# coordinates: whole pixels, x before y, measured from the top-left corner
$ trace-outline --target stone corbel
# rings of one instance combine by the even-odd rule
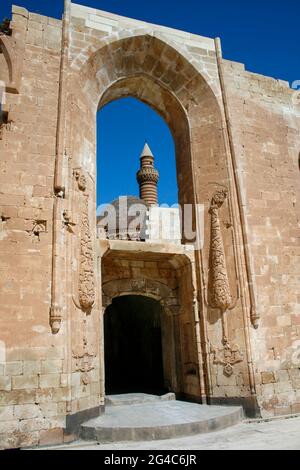
[[[52,333],[53,334],[57,334],[59,331],[61,326],[62,318],[62,310],[60,306],[52,306],[50,310],[50,325]]]

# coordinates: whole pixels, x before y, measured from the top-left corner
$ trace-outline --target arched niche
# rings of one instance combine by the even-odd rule
[[[232,186],[228,176],[227,159],[227,151],[224,133],[224,118],[217,91],[217,85],[211,86],[206,77],[177,49],[159,38],[146,34],[140,34],[136,36],[113,40],[95,51],[92,47],[82,52],[80,57],[83,61],[80,66],[73,64],[68,80],[68,94],[66,98],[66,152],[69,156],[69,180],[65,185],[71,189],[74,185],[74,168],[82,169],[95,184],[89,195],[90,199],[89,214],[91,233],[94,233],[94,246],[96,246],[96,115],[99,109],[106,104],[121,97],[132,96],[149,105],[163,117],[171,130],[175,145],[179,201],[180,205],[202,203],[206,205],[204,226],[205,230],[204,238],[206,245],[201,267],[199,256],[196,260],[196,270],[198,278],[199,299],[203,295],[201,288],[201,277],[207,276],[208,267],[208,251],[210,235],[209,202],[213,196],[215,184],[226,188]],[[232,243],[231,233],[227,232],[225,243],[226,248]],[[101,290],[101,276],[99,270],[97,290]],[[74,332],[79,327],[74,319]],[[73,238],[72,243],[76,244],[80,241]],[[96,318],[93,323],[96,329]],[[75,218],[81,217],[74,213]],[[71,193],[71,200],[75,193]]]
[[[4,34],[0,34],[0,81],[4,83],[6,91],[10,93],[19,93],[20,75],[20,58],[21,54],[17,52],[17,45],[13,38]]]
[[[132,96],[148,104],[163,117],[171,130],[175,141],[177,174],[180,203],[195,202],[194,192],[200,192],[202,178],[204,186],[207,182],[207,175],[214,181],[224,182],[227,178],[225,167],[225,146],[222,128],[222,115],[218,99],[207,81],[183,55],[161,39],[147,34],[114,41],[91,53],[79,71],[74,72],[74,82],[68,87],[74,91],[70,104],[74,112],[72,118],[73,128],[70,133],[70,142],[72,149],[72,154],[77,160],[78,165],[86,166],[86,170],[95,176],[96,168],[96,112],[104,105],[121,97]],[[87,160],[86,155],[87,145],[92,156]]]
[[[157,301],[161,309],[161,313],[160,318],[162,334],[162,347],[165,385],[168,390],[179,393],[184,393],[184,387],[183,366],[184,360],[178,339],[180,337],[177,316],[181,314],[177,289],[172,289],[167,285],[161,282],[150,279],[144,278],[142,279],[116,279],[104,283],[102,290],[102,310],[103,314],[108,315],[109,308],[112,304],[114,299],[133,296],[151,299]]]

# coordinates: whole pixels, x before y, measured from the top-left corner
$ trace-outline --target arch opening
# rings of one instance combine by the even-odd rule
[[[178,201],[178,193],[174,144],[172,133],[165,121],[157,112],[137,98],[130,95],[113,100],[101,107],[97,115],[97,205],[108,203],[123,195],[139,196],[139,185],[136,179],[136,174],[140,167],[140,157],[146,141],[154,156],[154,165],[159,174],[159,180],[157,185],[158,199],[158,204],[175,205]]]
[[[73,66],[79,71],[75,88],[78,92],[71,97],[74,118],[70,141],[76,157],[76,165],[84,170],[94,183],[96,176],[95,159],[96,127],[96,112],[107,104],[121,98],[133,97],[148,105],[164,118],[172,133],[175,147],[178,194],[178,202],[182,208],[186,203],[192,207],[188,230],[193,232],[200,231],[198,219],[196,224],[195,210],[196,204],[209,205],[216,185],[230,186],[226,166],[226,141],[223,130],[223,114],[219,97],[220,89],[205,72],[200,70],[191,57],[187,57],[183,50],[153,36],[145,35],[114,40],[93,51],[87,60],[82,55]],[[198,379],[199,358],[195,352],[197,348],[193,332],[193,302],[194,296],[186,285],[189,292],[187,299],[181,294],[178,311],[171,316],[165,315],[165,331],[170,331],[170,344],[168,360],[171,364],[169,376],[170,390],[182,392],[190,396],[197,396],[211,391],[206,383],[211,380],[201,373],[201,385]],[[206,272],[209,246],[205,242],[203,252],[203,261],[199,256],[195,257],[196,272],[195,279],[197,286],[202,284]],[[139,277],[137,265],[130,267],[126,258],[122,266],[122,272],[118,279],[131,280]],[[112,250],[121,250],[120,243],[102,243],[100,239],[99,246],[103,246],[101,267],[103,275],[103,259],[108,248]],[[102,290],[105,283],[114,278],[115,264],[110,264],[102,280]],[[201,239],[209,240],[209,211],[204,211],[204,234]],[[182,243],[189,244],[195,241],[190,238],[185,238],[185,226],[182,226]],[[124,243],[122,250],[127,250],[134,256],[134,245]],[[203,341],[204,363],[209,354]],[[151,276],[159,279],[159,274],[151,271]],[[190,343],[195,346],[192,351],[187,350]],[[181,350],[180,341],[188,345]],[[97,192],[92,192],[93,202]],[[103,338],[105,346],[110,342]],[[202,324],[201,334],[206,330]],[[82,112],[87,117],[82,121]],[[140,273],[144,277],[150,273]],[[179,282],[185,285],[181,277]],[[141,250],[136,246],[137,253]]]
[[[112,302],[106,309],[104,317],[105,373],[105,388],[106,394],[127,393],[141,393],[162,394],[166,392],[164,381],[161,321],[162,307],[158,301],[150,297],[134,295],[126,295],[114,298]]]

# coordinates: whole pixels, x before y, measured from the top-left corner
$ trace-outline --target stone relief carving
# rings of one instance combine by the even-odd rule
[[[62,318],[62,311],[61,307],[53,305],[50,310],[50,325],[52,332],[52,334],[57,334],[59,331],[61,326]]]
[[[219,210],[227,199],[228,193],[225,188],[214,193],[212,198],[209,211],[211,218],[211,234],[209,260],[209,271],[207,303],[212,308],[219,309],[221,313],[222,333],[222,340],[223,348],[212,348],[211,352],[214,354],[213,364],[220,364],[224,366],[223,371],[227,377],[231,376],[233,372],[233,366],[237,363],[243,361],[243,356],[237,345],[231,345],[228,338],[227,311],[233,309],[237,303],[237,299],[233,301],[228,278],[225,254],[219,215]]]
[[[32,236],[34,241],[40,241],[40,234],[42,233],[46,233],[47,231],[47,221],[45,220],[37,220],[33,221],[33,226],[31,231],[30,234]]]
[[[213,195],[209,211],[211,216],[211,235],[209,261],[208,297],[208,303],[210,307],[220,309],[223,314],[232,304],[232,297],[229,284],[224,249],[218,211],[223,204],[227,197],[227,190],[220,190]]]
[[[227,341],[226,341],[223,348],[218,349],[213,347],[211,351],[214,356],[213,360],[214,364],[219,364],[224,365],[223,370],[225,376],[229,377],[233,374],[234,370],[233,366],[238,363],[243,361],[243,355],[240,351],[238,345],[232,345]]]
[[[86,319],[84,319],[82,328],[84,332],[82,339],[82,345],[77,347],[73,352],[73,357],[75,360],[75,371],[81,373],[81,380],[83,385],[87,385],[90,381],[88,373],[95,368],[94,361],[96,355],[93,349],[89,347],[86,332]]]
[[[70,233],[74,234],[74,228],[76,225],[76,223],[72,221],[72,217],[69,212],[68,210],[64,210],[63,215],[63,225]]]
[[[103,285],[102,299],[104,310],[112,303],[113,298],[120,296],[120,294],[125,295],[130,295],[133,293],[143,293],[143,295],[149,296],[157,299],[165,310],[166,315],[180,315],[180,307],[178,299],[178,293],[177,289],[172,289],[168,286],[157,281],[146,279],[135,279],[131,280],[125,279],[114,280],[110,281]]]
[[[69,233],[73,234],[74,258],[76,260],[75,271],[74,284],[75,290],[73,297],[74,303],[79,310],[75,330],[76,339],[72,354],[75,362],[73,370],[81,373],[81,381],[83,385],[87,385],[90,381],[88,373],[95,368],[94,361],[96,354],[91,344],[91,328],[87,326],[91,318],[91,313],[95,303],[96,293],[96,281],[94,269],[94,255],[92,235],[90,227],[89,216],[89,194],[87,177],[82,170],[76,169],[74,172],[74,197],[72,213],[66,210],[63,213],[63,224]]]
[[[80,250],[79,275],[78,296],[80,305],[83,311],[89,312],[93,306],[95,301],[95,280],[94,265],[93,248],[89,223],[89,196],[86,191],[87,187],[86,176],[77,171],[75,175],[78,184],[78,188],[82,193],[81,225],[80,230]]]

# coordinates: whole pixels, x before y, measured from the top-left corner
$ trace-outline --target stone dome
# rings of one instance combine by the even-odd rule
[[[145,201],[135,196],[130,195],[126,196],[121,196],[103,207],[100,213],[97,217],[97,227],[106,233],[106,238],[113,239],[136,240],[145,240],[146,221],[148,206]]]

